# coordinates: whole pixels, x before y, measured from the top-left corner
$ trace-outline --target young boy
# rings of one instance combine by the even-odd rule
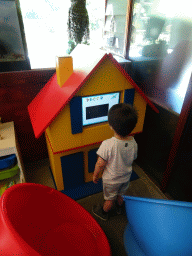
[[[97,216],[103,220],[107,220],[109,211],[111,210],[115,202],[116,202],[117,211],[120,215],[123,205],[123,200],[122,196],[126,191],[128,189],[132,172],[132,162],[136,159],[137,155],[137,144],[133,137],[130,134],[136,126],[138,120],[136,111],[133,107],[129,105],[124,103],[120,103],[115,105],[110,108],[108,115],[108,120],[110,127],[114,132],[114,136],[110,139],[103,141],[100,147],[97,152],[98,158],[93,175],[93,182],[96,183],[98,182],[98,177],[100,172],[103,171],[102,179],[103,183],[103,189],[104,197],[105,201],[103,206],[93,206],[93,213]]]

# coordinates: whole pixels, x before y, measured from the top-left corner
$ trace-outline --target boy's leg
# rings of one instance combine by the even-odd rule
[[[105,212],[109,212],[112,208],[115,201],[116,200],[107,200],[104,202],[103,209]]]
[[[122,196],[123,195],[125,194],[129,186],[130,182],[130,181],[127,182],[122,184],[119,188],[118,194],[116,202],[117,214],[121,214],[125,213],[125,203]]]
[[[129,187],[130,183],[130,181],[126,182],[120,185],[119,188],[117,198],[117,203],[120,205],[122,205],[124,201],[122,195],[124,195]]]
[[[117,202],[119,206],[123,205],[124,201],[122,196],[120,195],[118,195],[117,198]]]
[[[103,183],[103,190],[104,198],[105,202],[104,202],[103,206],[98,206],[100,205],[95,206],[94,205],[92,210],[95,215],[103,220],[107,220],[109,216],[108,214],[112,208],[114,203],[116,199],[118,190],[116,184],[112,185],[111,184],[107,184]]]
[[[118,215],[125,213],[125,203],[121,195],[119,195],[117,196],[116,205],[116,211]]]

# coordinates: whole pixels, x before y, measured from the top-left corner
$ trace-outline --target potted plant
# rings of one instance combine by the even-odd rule
[[[69,55],[71,51],[75,48],[77,44],[83,43],[88,44],[89,38],[89,18],[88,13],[86,7],[86,0],[71,0],[71,7],[69,8],[68,23],[68,32],[69,40],[68,44],[69,46],[68,51]]]

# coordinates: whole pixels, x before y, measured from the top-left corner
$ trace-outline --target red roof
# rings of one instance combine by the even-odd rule
[[[78,45],[72,53],[73,61],[73,73],[61,88],[59,85],[58,86],[56,72],[53,76],[47,83],[43,89],[42,89],[28,106],[28,110],[33,128],[36,138],[39,138],[46,129],[67,104],[74,96],[81,87],[82,87],[85,82],[98,67],[106,58],[109,58],[119,70],[130,82],[137,91],[156,112],[158,112],[157,108],[153,104],[144,94],[141,90],[110,53],[108,54],[100,50],[93,51],[92,47],[84,45]]]

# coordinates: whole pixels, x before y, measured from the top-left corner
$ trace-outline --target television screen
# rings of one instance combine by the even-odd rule
[[[110,108],[114,105],[119,103],[120,101],[120,92],[117,92],[113,93],[99,95],[96,95],[82,98],[82,106],[83,122],[83,126],[99,123],[108,121],[108,112]]]

